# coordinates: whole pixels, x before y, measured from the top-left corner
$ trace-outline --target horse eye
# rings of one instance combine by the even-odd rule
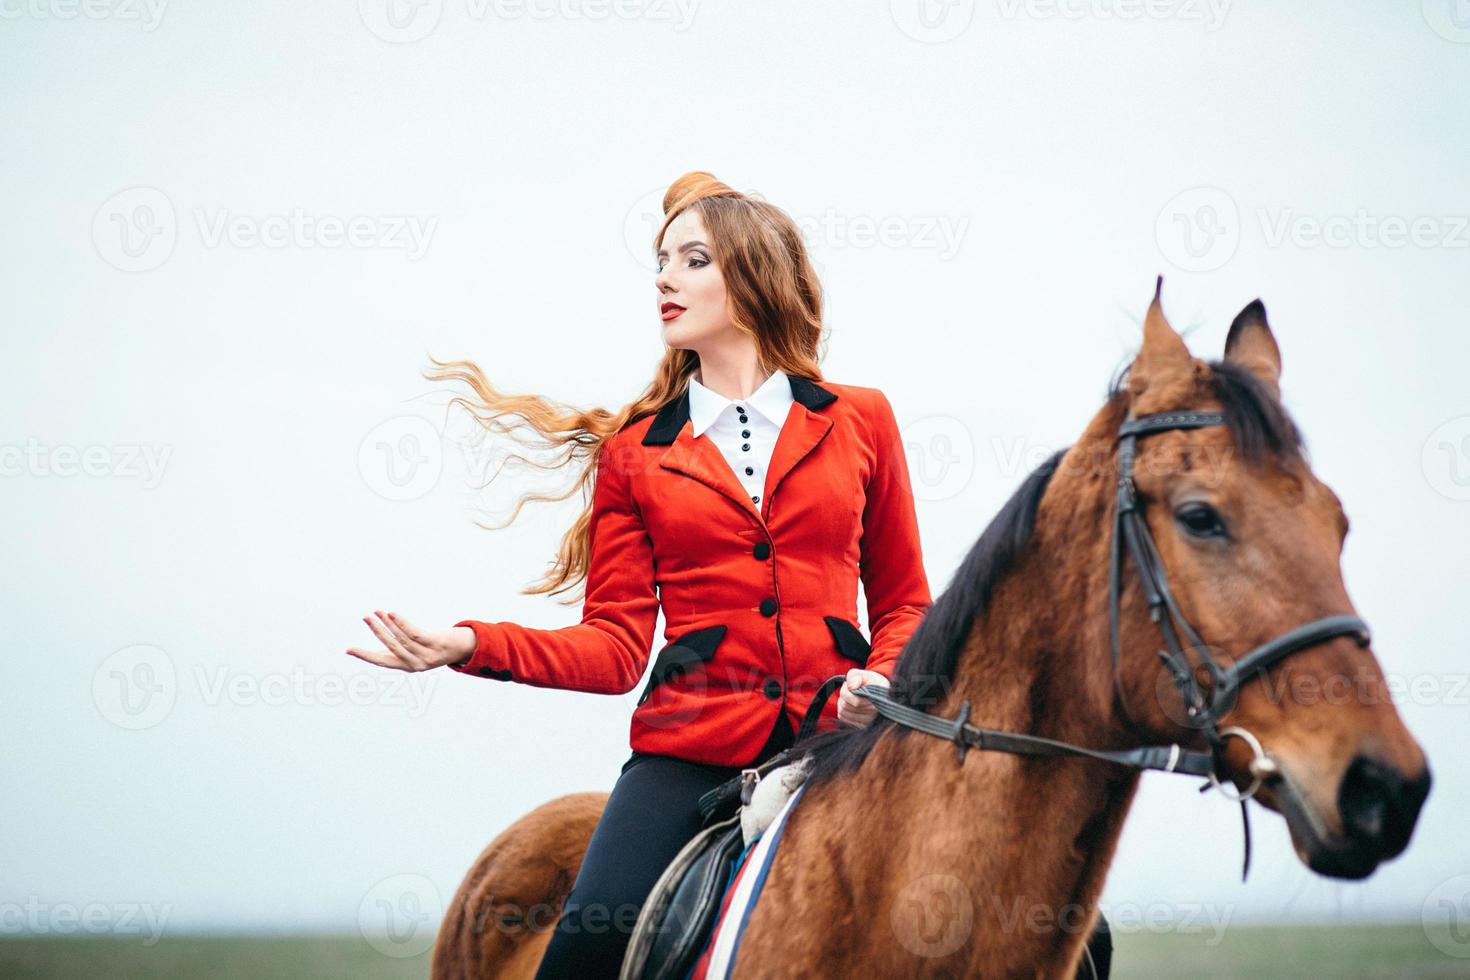
[[[1190,534],[1197,537],[1205,538],[1226,537],[1226,530],[1222,519],[1216,510],[1207,504],[1196,503],[1182,505],[1175,513],[1176,521]]]

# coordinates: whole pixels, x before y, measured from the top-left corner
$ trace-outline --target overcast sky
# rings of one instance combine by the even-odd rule
[[[477,494],[475,467],[505,448],[465,446],[464,416],[445,413],[450,389],[422,380],[430,357],[475,359],[501,389],[616,409],[646,385],[661,351],[648,252],[663,188],[691,168],[763,195],[802,221],[827,292],[831,381],[882,388],[907,434],[927,568],[936,595],[990,517],[1036,461],[1074,440],[1133,348],[1156,274],[1166,274],[1166,310],[1200,356],[1218,357],[1232,315],[1263,296],[1284,353],[1284,396],[1354,525],[1344,558],[1348,587],[1434,769],[1435,787],[1409,852],[1362,884],[1324,881],[1298,864],[1279,817],[1256,810],[1256,866],[1242,886],[1238,810],[1186,779],[1147,776],[1107,883],[1105,909],[1250,920],[1418,917],[1470,894],[1462,815],[1470,804],[1464,569],[1470,526],[1468,133],[1470,12],[1452,3],[960,0],[944,3],[590,1],[198,4],[0,1],[0,175],[3,179],[0,542],[8,682],[1,687],[0,933],[33,904],[45,931],[92,903],[113,932],[130,913],[174,929],[365,929],[385,906],[429,926],[482,846],[524,812],[563,792],[610,788],[625,757],[633,699],[542,690],[449,673],[396,674],[344,656],[346,646],[376,644],[359,617],[381,607],[436,628],[470,617],[552,628],[577,622],[581,608],[518,593],[543,571],[580,502],[528,507],[511,530],[477,529],[520,491],[559,484],[520,476]]]

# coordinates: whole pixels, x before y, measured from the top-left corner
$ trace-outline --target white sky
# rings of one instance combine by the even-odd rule
[[[6,452],[0,572],[9,681],[1,689],[0,906],[144,908],[177,929],[356,929],[381,895],[413,894],[433,918],[483,844],[524,812],[559,793],[610,787],[625,756],[632,703],[440,673],[410,677],[369,668],[341,652],[374,641],[359,618],[377,606],[438,627],[469,616],[551,628],[576,622],[580,609],[517,593],[542,571],[576,506],[530,507],[510,531],[477,530],[475,503],[500,507],[526,480],[476,498],[460,446],[437,438],[448,390],[420,379],[429,357],[476,359],[498,386],[588,406],[625,404],[646,384],[661,349],[644,249],[661,189],[687,169],[707,169],[806,220],[829,301],[829,379],[884,389],[912,441],[926,564],[936,595],[993,512],[1040,457],[1074,439],[1131,347],[1156,274],[1165,272],[1167,309],[1199,354],[1217,357],[1231,316],[1262,295],[1285,353],[1284,395],[1354,523],[1345,558],[1348,584],[1388,673],[1421,685],[1400,709],[1430,753],[1436,784],[1409,853],[1360,885],[1316,879],[1292,857],[1281,820],[1257,810],[1255,871],[1240,885],[1238,811],[1186,780],[1147,777],[1108,882],[1105,905],[1185,915],[1198,903],[1233,920],[1377,916],[1416,920],[1470,870],[1461,817],[1470,803],[1463,573],[1470,518],[1470,397],[1465,386],[1470,257],[1466,171],[1470,15],[1445,3],[1154,1],[1141,16],[1128,0],[959,2],[923,20],[905,3],[628,1],[617,9],[447,0],[390,14],[381,4],[170,4],[160,9],[103,0],[80,17],[62,0],[0,1],[0,172],[6,233],[0,236],[0,447]],[[329,223],[355,220],[359,243],[340,245]]]

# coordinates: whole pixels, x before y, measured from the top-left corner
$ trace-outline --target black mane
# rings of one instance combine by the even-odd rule
[[[1030,542],[1040,501],[1066,450],[1062,448],[1029,475],[992,520],[960,564],[943,593],[933,603],[905,645],[896,664],[889,693],[894,700],[924,710],[939,702],[950,684],[960,652],[998,584],[1014,568]],[[1210,386],[1221,406],[1238,451],[1251,463],[1269,458],[1292,459],[1305,454],[1301,432],[1274,394],[1248,370],[1230,361],[1210,361]],[[902,738],[911,731],[881,716],[865,728],[844,728],[811,736],[800,745],[812,762],[807,778],[813,784],[859,767],[883,732],[892,728]],[[1127,367],[1112,380],[1107,393],[1109,404],[1126,399]]]

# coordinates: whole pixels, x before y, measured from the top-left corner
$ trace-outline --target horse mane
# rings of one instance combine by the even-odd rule
[[[988,525],[962,561],[942,594],[934,601],[903,648],[892,676],[891,699],[922,710],[937,703],[950,685],[962,649],[1000,582],[1016,567],[1031,541],[1040,502],[1067,449],[1060,449],[1029,474]],[[1251,464],[1273,458],[1287,461],[1305,457],[1305,444],[1299,428],[1270,389],[1245,368],[1231,361],[1210,361],[1209,385],[1223,412],[1237,450]],[[880,715],[870,725],[814,734],[801,743],[802,753],[810,760],[807,781],[814,784],[858,768],[884,732],[893,729],[900,738],[911,731]],[[1106,408],[1121,413],[1127,398],[1127,365],[1109,383]]]

